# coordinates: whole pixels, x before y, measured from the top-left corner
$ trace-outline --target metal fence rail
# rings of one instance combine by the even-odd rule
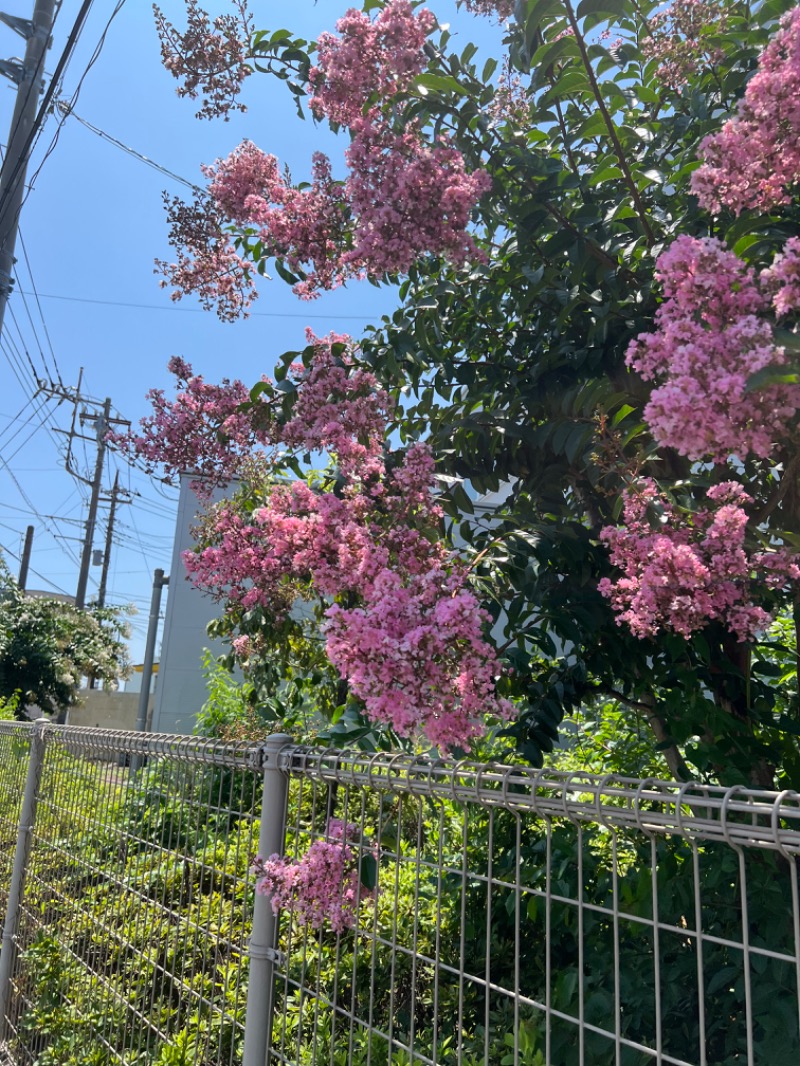
[[[412,1066],[796,1066],[800,1059],[800,795],[550,772],[380,754],[375,756],[297,748],[278,736],[265,746],[49,726],[40,732],[42,763],[29,774],[32,728],[0,724],[0,900],[13,911],[12,854],[19,839],[26,872],[18,915],[7,914],[0,962],[0,1006],[4,966],[12,975],[0,1021],[16,1063],[73,1066],[232,1066]],[[326,891],[348,917],[337,930],[304,922],[301,905],[284,907],[275,920],[267,896],[254,893],[253,856],[283,852],[299,871],[315,841],[346,861],[346,872],[330,867]],[[38,799],[32,817],[19,807],[26,775]]]

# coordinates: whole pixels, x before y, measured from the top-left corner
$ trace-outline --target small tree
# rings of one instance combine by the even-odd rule
[[[59,716],[77,702],[81,678],[90,676],[102,681],[113,681],[128,675],[127,639],[130,632],[121,609],[112,607],[77,610],[72,604],[53,599],[24,595],[0,558],[0,699],[11,701],[18,717],[24,719],[24,705],[36,705],[47,714]]]

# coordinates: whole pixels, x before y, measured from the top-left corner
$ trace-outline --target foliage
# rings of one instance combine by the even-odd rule
[[[446,512],[473,590],[490,611],[502,668],[495,680],[497,696],[515,703],[515,718],[506,731],[522,757],[537,765],[553,747],[561,719],[579,704],[607,697],[643,709],[673,773],[779,786],[798,780],[797,709],[773,669],[774,641],[760,637],[769,616],[795,609],[800,517],[796,439],[797,408],[796,158],[800,15],[787,0],[691,3],[569,0],[517,3],[506,29],[506,70],[496,87],[494,60],[479,69],[473,44],[457,52],[448,31],[403,0],[369,2],[314,44],[281,30],[247,35],[247,66],[285,79],[297,104],[349,137],[343,181],[315,178],[314,186],[286,186],[274,158],[248,142],[209,172],[214,237],[173,224],[180,259],[172,276],[177,296],[194,289],[229,317],[269,264],[302,295],[344,282],[353,266],[375,283],[398,283],[399,308],[361,339],[352,356],[395,398],[393,436],[407,447],[423,437],[435,456]],[[348,738],[376,743],[364,713],[367,700],[340,661],[311,671],[328,679],[319,708],[341,723],[351,716]],[[266,398],[289,419],[303,394],[288,369],[298,356],[287,352],[275,378],[253,393],[255,426]],[[621,550],[629,533],[622,505],[648,484],[664,506],[642,509],[636,550]],[[715,531],[708,507],[725,482],[733,482],[728,529],[737,528],[735,551]],[[274,638],[275,618],[233,615],[230,626]],[[504,489],[488,523],[473,516],[474,496]],[[470,9],[510,17],[511,4],[473,1]],[[653,612],[654,574],[671,591],[670,602]],[[318,496],[342,492],[335,470],[312,490]],[[757,156],[757,196],[746,192],[750,148]],[[235,513],[252,513],[265,499],[257,487]]]
[[[206,680],[208,697],[197,717],[194,731],[196,735],[215,739],[228,740],[245,739],[254,740],[266,738],[270,731],[269,725],[259,713],[259,708],[254,705],[254,693],[252,685],[246,682],[237,681],[227,669],[206,650],[203,656],[203,669]]]
[[[18,717],[19,705],[19,694],[15,693],[7,697],[0,697],[0,721],[13,721]]]
[[[24,704],[34,704],[48,714],[56,714],[77,703],[81,678],[90,676],[102,681],[115,681],[128,675],[127,639],[129,632],[122,609],[90,607],[84,611],[77,610],[73,605],[56,600],[24,595],[0,558],[0,697],[9,700],[17,697],[16,716],[23,718]]]
[[[578,1021],[585,1020],[583,1058],[596,1066],[618,1063],[613,1033],[618,990],[620,1037],[655,1048],[658,1017],[663,1053],[686,1062],[700,1061],[699,982],[703,982],[707,1062],[733,1066],[748,1054],[747,1017],[752,1019],[753,1066],[792,1066],[800,1052],[794,1024],[796,998],[790,869],[780,854],[745,847],[742,857],[726,843],[658,836],[555,816],[547,821],[497,803],[491,806],[291,778],[286,852],[296,858],[324,839],[337,819],[359,860],[362,888],[352,921],[338,934],[327,927],[311,930],[289,908],[281,915],[274,1039],[294,1063],[411,1063],[402,1046],[449,1066],[575,1065],[581,1061]],[[14,1035],[20,1055],[40,1066],[108,1066],[122,1058],[133,1066],[210,1066],[239,1057],[247,988],[245,951],[254,896],[248,868],[257,834],[260,775],[250,772],[250,785],[233,794],[218,768],[155,759],[134,773],[77,756],[50,739],[23,910]],[[4,853],[14,848],[18,797],[7,788],[0,793],[0,828]],[[624,1066],[645,1066],[653,1056],[624,1047]],[[698,969],[697,921],[703,923],[702,970]],[[612,971],[615,937],[618,941],[619,990]],[[750,955],[740,950],[746,919]],[[749,995],[745,990],[745,965],[752,968]]]
[[[50,747],[46,761],[37,816],[37,840],[30,859],[20,937],[23,948],[17,970],[21,1012],[17,1025],[18,1052],[41,1066],[110,1066],[121,1058],[132,1066],[193,1064],[204,1066],[235,1059],[240,1052],[247,977],[245,954],[253,896],[248,870],[259,828],[254,816],[260,797],[260,775],[252,773],[232,793],[230,770],[153,763],[126,780],[125,771]],[[0,806],[3,846],[13,849],[16,822],[7,815],[19,798],[4,791]],[[214,929],[214,949],[205,932]]]

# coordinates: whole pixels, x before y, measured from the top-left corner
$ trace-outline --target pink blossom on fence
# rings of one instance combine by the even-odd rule
[[[800,310],[800,238],[790,238],[786,243],[782,252],[775,259],[771,267],[762,271],[760,278],[763,290],[772,297],[773,306],[778,317],[783,317]]]
[[[690,458],[725,462],[731,454],[768,456],[800,405],[800,390],[794,386],[774,385],[748,394],[747,380],[762,367],[785,364],[785,351],[774,344],[770,324],[758,315],[767,308],[767,300],[757,286],[754,272],[719,241],[683,236],[674,241],[658,260],[656,276],[662,282],[666,299],[655,315],[656,333],[639,335],[629,346],[626,361],[646,379],[658,382],[643,413],[656,439]]]
[[[355,840],[360,836],[360,831],[358,825],[336,818],[329,818],[327,825],[326,836],[330,841]]]
[[[706,209],[716,213],[727,207],[738,214],[744,209],[751,208],[767,211],[791,202],[793,188],[800,180],[800,10],[796,7],[782,18],[779,31],[767,46],[761,57],[758,71],[749,81],[735,116],[728,120],[720,131],[705,138],[698,149],[705,163],[692,175],[692,189]]]
[[[748,553],[744,543],[748,518],[744,507],[752,500],[738,483],[728,481],[708,489],[709,507],[689,516],[677,510],[650,479],[644,479],[625,492],[622,527],[606,527],[599,537],[609,547],[612,564],[624,572],[620,578],[600,580],[599,591],[611,601],[620,625],[626,624],[637,637],[655,636],[662,628],[670,629],[687,638],[713,621],[720,621],[741,641],[751,640],[771,622],[769,613],[753,601],[757,581],[767,588],[784,587],[788,582],[800,579],[797,557],[785,551]]]
[[[356,852],[340,839],[314,841],[305,855],[296,860],[274,854],[266,860],[257,858],[253,868],[259,877],[255,891],[270,897],[271,907],[275,914],[282,910],[290,911],[298,921],[315,929],[329,927],[334,933],[342,933],[356,925],[359,902],[373,897],[373,892],[360,884]]]
[[[316,117],[326,117],[333,123],[349,126],[359,117],[370,100],[377,98],[386,100],[406,88],[426,64],[424,48],[427,37],[437,25],[436,18],[426,9],[416,11],[407,0],[389,0],[373,21],[364,13],[351,9],[335,24],[339,37],[329,33],[322,33],[317,42],[317,65],[311,69],[309,79],[314,95],[309,103]]]
[[[197,0],[186,0],[187,26],[185,33],[179,33],[157,5],[153,5],[163,64],[174,77],[182,82],[177,91],[179,96],[195,99],[202,96],[202,105],[196,115],[200,118],[227,117],[232,110],[245,111],[245,106],[237,100],[242,84],[252,71],[248,64],[253,24],[246,0],[233,0],[234,14],[217,16],[212,20],[207,12],[199,7]]]
[[[725,5],[718,0],[675,0],[651,17],[648,24],[649,33],[642,38],[641,49],[645,58],[658,61],[657,75],[664,84],[675,90],[682,88],[704,65],[716,66],[725,55],[720,48],[710,47],[705,31],[711,30],[715,34],[725,33],[728,20]]]

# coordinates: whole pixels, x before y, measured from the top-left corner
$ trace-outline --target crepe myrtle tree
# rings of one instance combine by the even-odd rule
[[[127,676],[129,668],[127,645],[129,631],[124,610],[116,607],[99,608],[91,605],[85,610],[78,610],[70,603],[45,597],[26,595],[19,587],[0,556],[0,698],[13,705],[17,717],[25,719],[25,706],[35,705],[45,713],[61,720],[69,708],[79,702],[79,690],[82,678],[91,677],[101,681],[115,681]]]
[[[380,744],[384,728],[453,749],[479,742],[489,723],[534,765],[553,747],[562,718],[586,700],[614,701],[648,723],[674,774],[770,785],[800,782],[796,652],[800,515],[797,457],[800,125],[800,10],[785,2],[606,0],[465,0],[473,15],[502,20],[505,55],[478,65],[476,46],[459,47],[426,7],[390,0],[349,11],[314,43],[283,29],[255,30],[245,7],[213,19],[191,2],[185,34],[158,16],[166,65],[206,118],[242,106],[239,89],[258,72],[284,80],[301,114],[340,133],[346,144],[342,173],[317,153],[308,183],[293,183],[267,145],[247,141],[205,169],[208,190],[193,203],[168,202],[175,261],[158,265],[176,300],[191,292],[227,320],[244,313],[271,270],[304,298],[362,279],[396,288],[398,309],[358,339],[312,339],[302,355],[289,352],[251,393],[232,383],[227,408],[195,412],[192,453],[177,465],[217,477],[245,473],[245,487],[232,502],[210,509],[189,571],[223,600],[234,655],[262,674],[261,696],[274,714],[331,720],[334,735]],[[208,385],[184,374],[178,396],[125,445],[170,466],[168,426]],[[474,496],[505,487],[489,522],[472,514]],[[362,569],[377,549],[379,570]]]

